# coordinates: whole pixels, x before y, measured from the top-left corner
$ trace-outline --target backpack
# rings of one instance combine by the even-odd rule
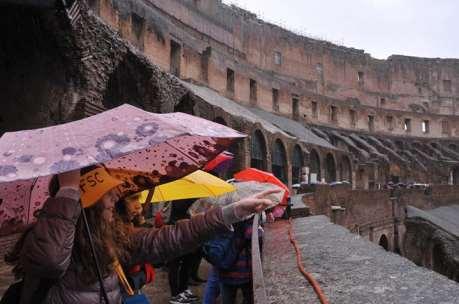
[[[229,233],[221,234],[211,240],[204,243],[203,248],[203,255],[206,260],[211,264],[216,267],[224,270],[228,269],[234,265],[238,258],[240,250],[237,248],[236,239],[236,233],[231,232]]]
[[[247,243],[244,238],[244,226],[240,222],[239,225],[235,226],[234,231],[217,235],[216,237],[211,240],[204,243],[202,250],[204,258],[211,264],[216,267],[222,270],[227,270],[231,268],[238,259],[240,254],[245,245],[243,244]]]

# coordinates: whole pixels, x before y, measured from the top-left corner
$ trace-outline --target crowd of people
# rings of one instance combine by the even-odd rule
[[[170,212],[167,219],[161,209],[151,213],[151,206],[142,202],[139,194],[122,197],[115,187],[99,195],[97,201],[83,209],[80,200],[80,177],[92,170],[104,170],[99,167],[91,167],[54,176],[49,186],[49,197],[40,211],[37,222],[27,229],[5,260],[14,267],[13,271],[18,281],[9,287],[0,303],[107,303],[155,303],[155,298],[147,299],[142,292],[143,286],[154,283],[155,273],[159,268],[167,271],[171,297],[169,303],[173,304],[194,303],[217,303],[218,297],[223,304],[235,303],[238,290],[242,291],[243,303],[253,303],[251,260],[251,239],[253,214],[267,211],[269,221],[274,219],[270,209],[275,204],[268,198],[271,194],[281,192],[278,188],[264,191],[220,205],[215,205],[198,213],[189,211],[196,199],[177,200],[167,203]],[[210,270],[206,279],[199,277],[200,264],[204,257],[210,264]],[[199,298],[191,291],[190,286],[205,283],[203,298]],[[262,227],[260,226],[259,241],[262,246]],[[91,233],[87,233],[88,225]]]

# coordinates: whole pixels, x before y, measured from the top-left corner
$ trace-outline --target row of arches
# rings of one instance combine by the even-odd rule
[[[318,181],[321,181],[323,177],[327,183],[333,182],[338,180],[352,182],[352,169],[351,162],[348,156],[343,155],[338,162],[338,166],[336,165],[335,158],[332,153],[327,153],[322,163],[319,153],[313,149],[310,153],[310,174],[316,174]],[[325,176],[322,176],[322,171],[323,171]]]
[[[352,183],[352,167],[350,158],[346,155],[342,155],[337,157],[332,153],[320,154],[317,149],[311,149],[309,153],[309,162],[305,157],[302,147],[296,143],[292,149],[288,151],[285,145],[281,139],[276,139],[269,148],[267,140],[264,134],[259,128],[252,132],[250,139],[250,167],[272,172],[277,177],[287,185],[290,179],[292,185],[302,182],[303,168],[309,166],[309,180],[319,182],[323,179],[328,183],[339,181],[347,181]],[[224,125],[228,125],[223,117],[217,116],[213,121]],[[269,154],[271,155],[271,163],[268,163],[268,149],[271,149]]]
[[[280,139],[276,140],[272,148],[272,163],[271,168],[268,168],[267,159],[267,145],[264,136],[260,130],[255,130],[252,135],[251,142],[251,167],[263,170],[271,170],[273,174],[286,184],[288,184],[288,170],[287,153],[284,145]],[[294,148],[292,158],[292,183],[298,183],[301,179],[301,170],[304,164],[303,152],[297,144]]]
[[[268,169],[267,158],[267,144],[263,134],[260,130],[256,130],[252,133],[251,144],[251,167],[257,168],[263,170],[267,170],[271,169],[274,175],[284,182],[288,184],[288,165],[286,148],[280,139],[275,140],[272,146],[272,166]],[[308,164],[310,176],[309,177],[312,182],[316,181],[319,182],[324,178],[326,182],[330,183],[339,180],[352,182],[352,171],[351,162],[348,156],[342,156],[336,165],[335,156],[331,153],[326,154],[323,160],[315,149],[311,149],[309,156],[309,164]],[[295,145],[291,153],[291,170],[292,184],[301,183],[302,169],[306,164],[302,148],[298,145]]]

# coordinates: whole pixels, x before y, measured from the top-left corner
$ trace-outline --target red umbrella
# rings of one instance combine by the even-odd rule
[[[236,180],[243,181],[254,181],[273,184],[278,186],[285,190],[285,193],[281,203],[283,205],[287,205],[287,199],[289,195],[289,189],[287,185],[286,185],[275,176],[272,173],[253,168],[247,168],[235,174],[234,177]]]
[[[147,112],[130,105],[124,105],[85,119],[60,125],[39,129],[5,133],[0,139],[0,235],[34,221],[35,210],[39,209],[47,196],[47,190],[50,176],[100,163],[104,164],[112,176],[124,182],[119,189],[126,194],[152,188],[156,185],[178,179],[203,167],[206,163],[224,150],[236,139],[245,136],[227,127],[196,117],[182,113],[159,114]]]
[[[205,167],[203,169],[204,171],[209,172],[213,171],[215,172],[219,172],[228,168],[233,160],[234,159],[234,155],[229,152],[225,151],[216,156],[214,159],[207,163]]]

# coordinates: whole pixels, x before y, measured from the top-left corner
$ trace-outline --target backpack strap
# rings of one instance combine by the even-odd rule
[[[126,294],[130,295],[128,296],[133,296],[134,294],[134,292],[128,281],[120,263],[118,259],[116,259],[113,264],[114,269],[117,274],[118,277],[121,284],[125,290]]]

